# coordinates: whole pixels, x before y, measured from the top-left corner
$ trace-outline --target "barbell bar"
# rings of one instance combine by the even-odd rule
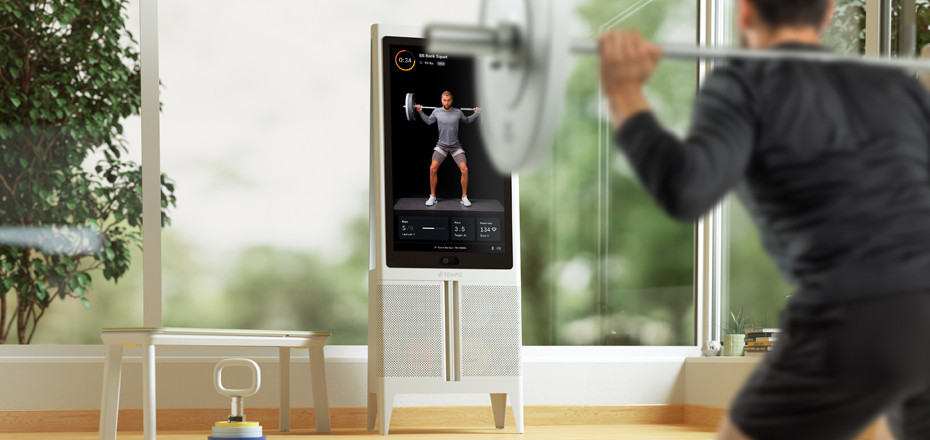
[[[770,49],[766,50],[726,47],[705,47],[680,44],[660,44],[663,58],[687,60],[699,59],[712,60],[742,59],[757,60],[789,60],[828,63],[853,63],[915,71],[923,71],[930,72],[930,60],[922,59],[845,55],[824,51],[806,51]],[[427,26],[425,35],[429,42],[428,51],[446,55],[487,56],[496,57],[499,63],[519,63],[527,61],[520,42],[518,26],[512,23],[501,23],[495,28],[481,26],[432,24]],[[573,39],[569,45],[569,51],[573,54],[586,55],[598,54],[599,49],[598,41],[589,39]]]
[[[406,95],[404,107],[407,120],[411,122],[416,121],[416,101],[414,93],[407,93]],[[435,110],[437,107],[426,106],[422,106],[421,109],[431,109]],[[460,108],[460,110],[475,111],[475,108]]]
[[[483,103],[482,112],[485,116],[480,130],[492,162],[499,171],[506,173],[528,170],[546,156],[558,124],[568,73],[569,58],[573,54],[598,54],[597,40],[571,39],[568,34],[570,11],[566,2],[558,0],[482,0],[479,26],[433,24],[426,26],[427,51],[447,55],[476,56],[477,98]],[[823,51],[773,50],[758,50],[724,47],[706,47],[666,44],[661,46],[664,58],[717,60],[736,59],[759,60],[792,60],[827,63],[849,63],[930,72],[930,60],[842,55]]]

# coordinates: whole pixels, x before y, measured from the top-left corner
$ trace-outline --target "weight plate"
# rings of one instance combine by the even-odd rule
[[[240,440],[267,440],[267,438],[263,435],[241,437],[218,437],[214,435],[207,436],[207,440],[217,440],[222,439],[224,440],[232,438],[236,438]]]
[[[405,101],[405,108],[407,120],[411,122],[415,121],[417,112],[415,108],[416,102],[414,93],[407,93]]]
[[[252,433],[244,433],[246,432],[238,433],[220,433],[214,432],[210,435],[214,438],[255,438],[264,436],[262,432]]]
[[[493,164],[503,174],[529,169],[548,154],[559,120],[570,58],[567,30],[568,2],[557,0],[483,0],[481,22],[484,26],[497,27],[502,22],[515,23],[519,30],[520,54],[512,64],[495,61],[493,57],[479,57],[476,66],[479,95],[482,111],[482,135]]]
[[[251,428],[260,427],[259,422],[255,421],[233,422],[224,421],[220,421],[215,423],[215,427],[222,428]]]
[[[214,426],[212,429],[213,435],[220,434],[229,434],[233,433],[257,435],[261,435],[262,431],[262,426],[248,427],[218,427]]]

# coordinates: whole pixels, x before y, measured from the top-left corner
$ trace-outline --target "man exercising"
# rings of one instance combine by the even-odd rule
[[[829,64],[787,60],[741,60],[717,69],[707,77],[696,100],[690,134],[682,141],[662,128],[641,91],[661,57],[661,50],[628,30],[602,36],[600,43],[601,80],[612,111],[617,141],[649,192],[668,214],[685,222],[698,219],[734,188],[760,227],[767,250],[784,272],[799,285],[781,318],[785,336],[754,372],[736,398],[718,434],[720,439],[851,439],[877,417],[885,414],[875,439],[930,439],[930,278],[930,97],[914,78],[900,71],[851,63]],[[756,49],[820,51],[820,34],[832,16],[832,0],[738,0],[738,25],[744,45]]]
[[[460,121],[469,124],[475,120],[480,113],[480,108],[476,107],[473,115],[466,117],[460,109],[452,107],[453,98],[451,92],[445,91],[441,95],[442,109],[435,109],[428,118],[422,111],[422,105],[416,105],[415,107],[421,118],[428,126],[438,122],[439,138],[434,150],[430,167],[430,181],[431,195],[426,202],[427,207],[437,204],[436,189],[438,181],[438,171],[440,164],[451,154],[461,172],[462,195],[461,204],[468,208],[472,205],[467,196],[468,172],[464,150],[458,139],[458,129]]]

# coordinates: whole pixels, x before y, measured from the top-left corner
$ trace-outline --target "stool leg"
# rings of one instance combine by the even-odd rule
[[[490,393],[493,415],[494,415],[495,425],[497,429],[503,429],[505,425],[507,394],[505,393]]]
[[[123,347],[120,345],[108,345],[106,349],[106,353],[104,369],[103,387],[99,431],[99,440],[116,440],[118,415],[121,369],[121,362]]]
[[[155,359],[155,345],[143,345],[143,440],[156,440],[156,412]]]
[[[290,372],[290,347],[279,347],[279,364],[280,386],[279,421],[279,428],[280,432],[290,432],[289,418],[290,406],[289,384]]]
[[[370,431],[374,429],[378,406],[377,393],[370,393],[369,391],[367,402],[367,430]]]
[[[328,398],[325,375],[325,366],[323,346],[315,347],[309,347],[312,385],[312,391],[314,403],[314,410],[316,422],[316,433],[327,433],[331,432]]]

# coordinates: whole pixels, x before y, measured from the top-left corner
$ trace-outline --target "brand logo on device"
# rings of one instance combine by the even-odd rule
[[[415,66],[416,62],[414,54],[406,50],[400,50],[395,56],[395,63],[401,71],[409,71]]]
[[[457,277],[459,278],[463,276],[463,272],[448,272],[440,271],[438,277],[442,278],[444,277],[446,278]]]

